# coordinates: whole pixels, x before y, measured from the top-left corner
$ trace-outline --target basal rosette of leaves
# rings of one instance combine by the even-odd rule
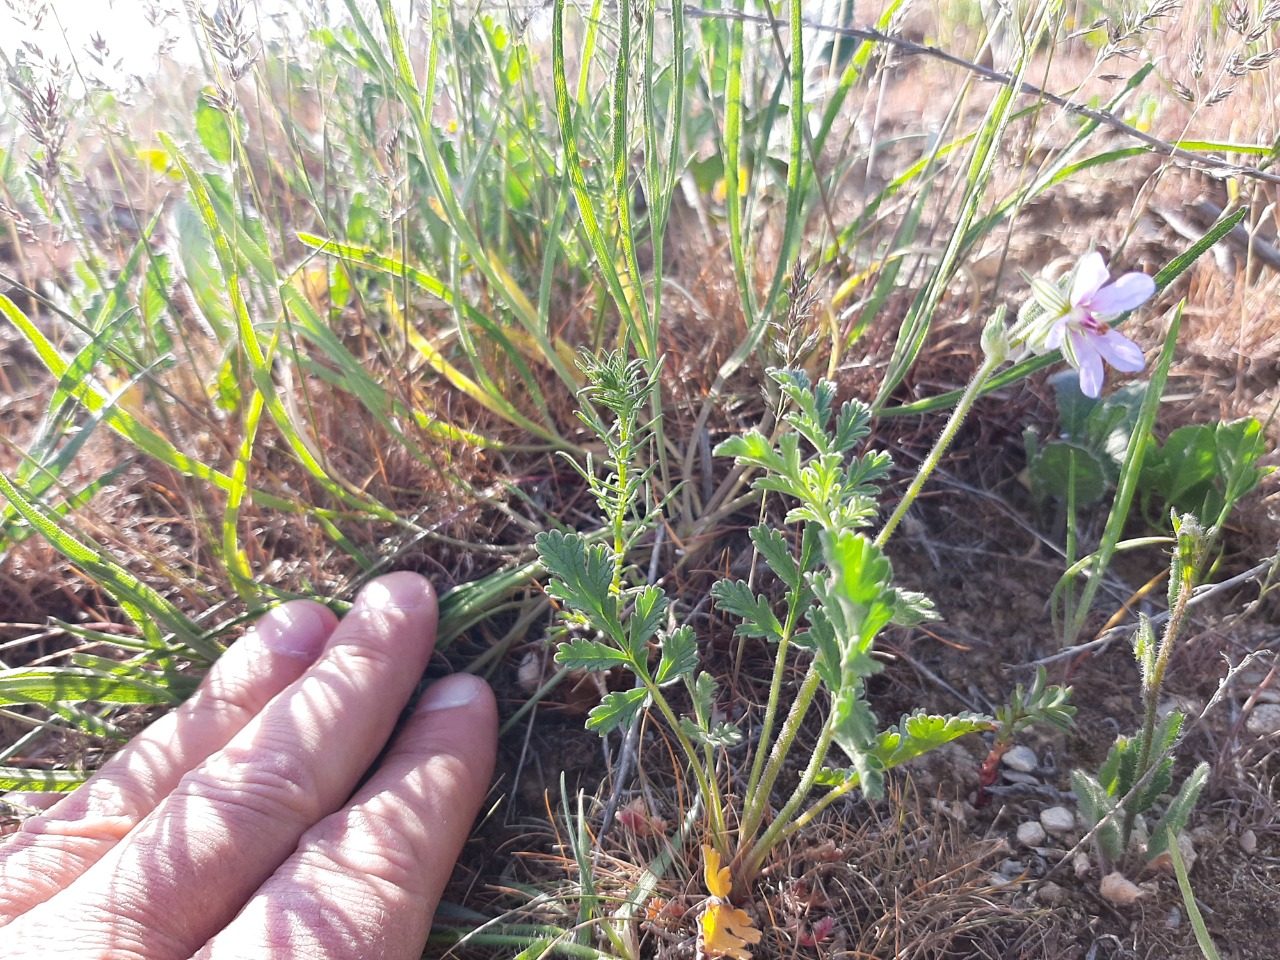
[[[641,422],[644,370],[614,355],[584,365],[591,383],[581,399],[611,412],[608,425],[585,408],[583,415],[610,451],[601,477],[591,464],[580,468],[606,520],[598,534],[554,531],[537,537],[538,551],[550,577],[547,592],[562,605],[561,620],[578,634],[560,643],[555,660],[566,667],[590,671],[626,669],[636,680],[632,689],[608,693],[589,715],[586,725],[602,735],[633,725],[645,710],[656,712],[670,727],[705,810],[707,839],[740,895],[745,893],[773,849],[855,788],[878,797],[886,770],[966,734],[1005,727],[1004,719],[972,714],[934,716],[920,711],[883,730],[865,696],[865,681],[883,668],[874,655],[878,634],[889,625],[914,625],[936,617],[927,597],[895,586],[889,558],[864,532],[878,518],[878,499],[891,462],[883,451],[857,451],[869,433],[870,410],[855,400],[836,407],[835,385],[795,370],[769,370],[783,413],[773,438],[756,429],[724,440],[715,451],[756,474],[751,486],[764,497],[781,496],[788,507],[784,530],[762,523],[749,529],[750,541],[785,593],[780,599],[759,594],[745,581],[722,579],[710,591],[717,608],[735,622],[735,634],[771,644],[775,665],[762,721],[751,732],[751,768],[718,775],[718,751],[741,742],[744,732],[724,719],[718,683],[701,666],[697,637],[662,590],[639,580],[625,553],[655,518],[657,510],[642,461],[652,429]],[[788,797],[776,796],[777,779],[797,745],[802,726],[816,709],[823,712],[799,781]],[[1045,690],[1054,722],[1070,721],[1062,689]],[[789,664],[808,662],[803,678],[793,692],[786,689]],[[1039,700],[1016,712],[1019,725],[1038,712]],[[833,745],[845,756],[845,765],[831,762]]]

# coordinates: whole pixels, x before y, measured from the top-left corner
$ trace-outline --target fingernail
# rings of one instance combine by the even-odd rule
[[[418,710],[423,713],[455,708],[465,706],[477,700],[487,686],[484,680],[469,674],[455,674],[438,680],[427,690],[419,704]]]
[[[259,620],[254,629],[265,647],[272,651],[309,660],[315,659],[324,647],[330,633],[329,625],[317,609],[309,603],[287,603],[271,610]]]
[[[360,592],[355,601],[355,606],[373,610],[393,610],[408,611],[421,609],[430,601],[431,595],[430,585],[425,578],[410,572],[400,572],[383,576],[367,584]]]

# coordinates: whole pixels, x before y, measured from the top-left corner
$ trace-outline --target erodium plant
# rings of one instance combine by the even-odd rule
[[[1143,842],[1145,860],[1152,860],[1174,847],[1209,775],[1209,764],[1200,762],[1164,806],[1163,812],[1147,835],[1139,818],[1149,812],[1173,785],[1173,754],[1185,717],[1176,707],[1160,716],[1160,696],[1172,650],[1184,626],[1189,602],[1199,574],[1211,549],[1215,531],[1205,529],[1191,514],[1173,515],[1175,543],[1171,554],[1167,621],[1158,641],[1150,619],[1143,616],[1134,635],[1133,650],[1142,676],[1143,726],[1134,736],[1120,736],[1109,751],[1097,775],[1081,770],[1072,771],[1072,786],[1085,821],[1095,832],[1096,844],[1107,866],[1118,864],[1134,842]]]
[[[832,803],[856,788],[873,797],[882,791],[884,771],[969,732],[999,730],[1010,717],[913,713],[882,730],[865,696],[865,682],[882,668],[874,653],[877,636],[889,624],[910,625],[935,617],[927,597],[895,586],[890,561],[865,531],[878,518],[878,498],[891,461],[884,452],[858,450],[869,433],[870,410],[855,400],[836,407],[834,385],[796,370],[769,370],[783,414],[773,437],[754,429],[723,441],[715,451],[755,474],[753,486],[763,497],[780,497],[789,506],[782,529],[762,523],[749,529],[750,542],[785,591],[776,602],[740,580],[722,579],[710,591],[719,610],[734,620],[737,635],[763,640],[773,648],[775,664],[762,719],[749,730],[751,766],[724,774],[718,753],[741,742],[747,733],[721,716],[717,682],[701,668],[698,641],[661,588],[643,583],[627,559],[628,550],[656,516],[643,458],[653,428],[643,420],[649,380],[640,364],[611,355],[584,364],[590,383],[583,391],[583,404],[608,411],[611,421],[582,413],[607,448],[602,477],[591,462],[579,467],[605,518],[604,530],[594,534],[555,531],[539,535],[537,545],[567,632],[555,658],[565,666],[594,672],[623,668],[635,677],[633,688],[609,693],[590,714],[586,725],[603,735],[635,723],[644,711],[656,712],[671,728],[706,811],[707,876],[715,878],[701,933],[715,955],[742,955],[742,937],[728,928],[732,914],[723,909],[733,888],[743,894],[777,843],[801,830]],[[788,796],[775,797],[779,776],[796,748],[802,726],[815,710],[822,716],[798,781]],[[1016,723],[1039,716],[1042,705],[1067,718],[1061,688],[1041,686],[1017,711]],[[784,704],[784,681],[797,661],[808,666],[788,705]]]

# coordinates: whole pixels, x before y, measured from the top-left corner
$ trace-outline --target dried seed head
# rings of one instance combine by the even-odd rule
[[[9,10],[11,16],[18,24],[32,31],[38,31],[49,12],[49,0],[4,0],[5,7]]]
[[[37,45],[26,43],[19,52],[18,61],[9,72],[8,81],[19,102],[17,113],[24,130],[36,147],[28,161],[29,170],[39,180],[46,191],[50,191],[59,175],[68,131],[68,122],[66,104],[71,72],[56,57],[45,59]]]
[[[1243,66],[1246,71],[1259,71],[1264,70],[1275,60],[1280,56],[1280,49],[1274,49],[1256,55],[1249,58],[1243,62]]]
[[[779,367],[790,368],[800,366],[816,346],[818,339],[816,319],[816,307],[819,297],[814,281],[814,275],[801,260],[797,259],[793,266],[786,317],[780,322],[774,321],[769,324],[773,348],[777,351]]]
[[[1243,0],[1234,0],[1225,15],[1225,21],[1230,28],[1243,36],[1249,32],[1250,26],[1250,14],[1248,6]]]
[[[257,60],[259,52],[256,42],[256,35],[251,24],[246,25],[244,0],[221,0],[212,15],[202,10],[197,13],[198,20],[214,53],[226,69],[232,83],[238,82],[247,74]]]
[[[1197,36],[1189,57],[1189,68],[1192,75],[1197,80],[1202,77],[1204,72],[1205,56],[1204,49],[1200,37]]]

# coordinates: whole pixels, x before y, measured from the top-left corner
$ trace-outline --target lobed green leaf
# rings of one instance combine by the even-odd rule
[[[606,671],[618,666],[625,666],[631,663],[630,658],[625,653],[601,641],[580,638],[560,643],[555,654],[556,662],[568,668],[592,671]]]
[[[783,628],[767,599],[753,593],[745,581],[731,581],[725,578],[712,586],[711,595],[720,610],[741,620],[735,627],[735,635],[750,637],[762,637],[774,643],[780,642],[783,634]]]
[[[660,686],[689,675],[698,669],[699,661],[696,637],[691,627],[683,625],[663,637],[661,648],[661,654],[654,680]]]
[[[603,736],[620,727],[629,727],[649,703],[649,691],[643,687],[630,690],[610,693],[603,698],[601,703],[590,711],[586,725],[587,729],[593,730]]]

